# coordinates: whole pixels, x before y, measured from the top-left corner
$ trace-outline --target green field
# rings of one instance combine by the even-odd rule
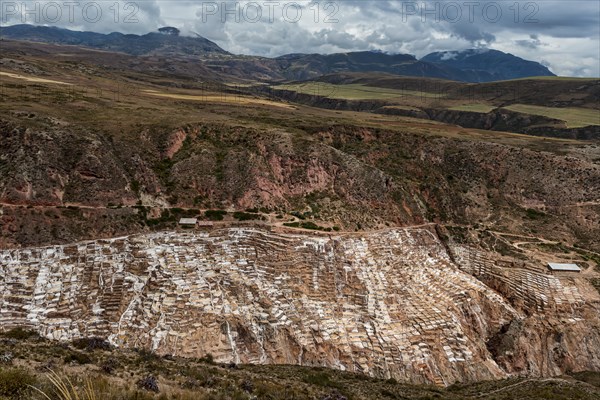
[[[348,84],[338,85],[321,82],[306,82],[308,83],[279,85],[273,87],[273,89],[294,91],[296,92],[335,99],[350,100],[384,100],[399,99],[405,97],[442,98],[443,96],[437,93],[419,91],[401,90],[367,86],[360,84]]]
[[[496,108],[496,107],[481,103],[474,103],[470,104],[466,104],[457,106],[450,107],[449,110],[464,111],[468,112],[487,113],[491,111]]]
[[[565,121],[569,128],[574,128],[592,125],[600,125],[600,110],[581,108],[564,108],[548,107],[520,104],[514,104],[503,108],[513,111],[523,113],[548,117]]]

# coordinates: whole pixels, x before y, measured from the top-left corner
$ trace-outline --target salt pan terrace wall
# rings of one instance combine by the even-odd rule
[[[459,381],[506,377],[506,372],[497,365],[485,345],[486,341],[510,321],[524,317],[498,294],[454,264],[433,232],[427,229],[397,229],[361,235],[309,236],[276,233],[253,228],[231,228],[210,232],[165,232],[50,247],[0,251],[0,329],[27,325],[49,339],[68,340],[84,336],[101,336],[118,346],[150,348],[158,352],[186,356],[203,356],[210,352],[219,362],[276,363],[321,365],[383,377],[444,385]]]
[[[597,291],[592,287],[584,273],[567,276],[555,276],[547,273],[544,265],[532,263],[525,263],[521,260],[498,262],[498,254],[472,247],[457,245],[450,245],[453,257],[463,271],[473,275],[500,294],[519,310],[526,314],[526,318],[513,320],[488,342],[488,348],[493,352],[496,363],[509,373],[532,376],[547,376],[560,375],[567,371],[600,370],[600,298]]]
[[[573,279],[566,277],[557,277],[549,274],[517,267],[513,268],[505,268],[498,265],[494,260],[494,254],[470,247],[460,246],[452,246],[452,251],[461,269],[473,275],[490,286],[496,289],[505,296],[517,299],[527,308],[531,311],[540,312],[552,311],[559,314],[575,315],[586,303],[584,297],[580,292]],[[539,268],[545,270],[544,265]]]

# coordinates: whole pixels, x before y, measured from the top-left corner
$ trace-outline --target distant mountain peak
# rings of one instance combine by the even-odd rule
[[[534,76],[555,76],[547,67],[537,62],[526,60],[508,53],[497,50],[485,48],[478,48],[454,51],[443,51],[431,53],[420,59],[422,61],[459,69],[475,76],[474,82],[481,82],[522,78]]]
[[[163,27],[157,31],[148,33],[144,35],[126,34],[115,32],[108,34],[72,30],[52,27],[21,24],[9,26],[0,27],[1,36],[8,39],[23,40],[81,46],[136,55],[156,55],[189,57],[204,56],[214,54],[230,54],[211,41],[202,37],[185,37],[179,35],[180,31],[174,27]]]
[[[224,57],[221,62],[229,67],[234,66],[250,75],[253,70],[269,78],[299,80],[314,79],[327,74],[351,72],[380,72],[398,75],[426,77],[471,82],[485,82],[539,76],[555,76],[544,65],[496,50],[484,48],[470,49],[438,52],[432,53],[419,60],[414,55],[389,53],[379,49],[329,54],[288,54],[270,60],[259,57],[247,57],[242,61]],[[27,25],[0,26],[0,34],[5,38],[9,39],[88,47],[108,51],[125,53],[136,56],[156,56],[170,58],[181,58],[199,60],[232,55],[213,42],[197,34],[193,36],[181,36],[178,28],[166,26],[144,35],[126,34],[115,32],[108,34],[74,31],[62,28]]]

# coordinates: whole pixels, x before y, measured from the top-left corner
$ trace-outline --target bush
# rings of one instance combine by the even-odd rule
[[[31,330],[24,329],[20,327],[17,327],[5,332],[0,333],[0,337],[1,336],[8,338],[19,340],[24,340],[35,337],[39,337],[39,335],[35,332]]]
[[[331,394],[329,394],[322,398],[322,400],[348,400],[346,396],[344,396],[338,392],[337,391],[333,391]]]
[[[26,399],[30,397],[26,395],[30,392],[30,387],[36,383],[35,377],[23,369],[17,368],[10,368],[12,369],[0,370],[0,398],[5,397],[9,399]]]
[[[302,220],[303,220],[307,217],[305,215],[299,212],[295,211],[294,211],[290,213],[291,215],[296,217]]]
[[[252,393],[254,390],[254,385],[252,381],[248,380],[244,380],[240,385],[240,388],[244,391],[248,393]]]
[[[304,222],[301,224],[302,228],[306,229],[315,230],[322,230],[323,228],[314,223],[310,221],[306,222]]]
[[[111,374],[119,367],[119,363],[116,359],[110,358],[101,363],[100,367],[103,372],[107,374]]]
[[[151,375],[150,375],[141,379],[137,382],[137,386],[141,389],[157,393],[159,392],[158,382],[157,378]]]
[[[83,350],[92,351],[97,349],[104,350],[111,350],[111,345],[107,341],[101,338],[97,337],[92,337],[90,338],[83,338],[77,339],[73,341],[73,346],[78,349]]]
[[[205,363],[210,364],[215,364],[213,356],[211,353],[207,353],[204,357],[200,358],[199,361]]]
[[[254,213],[239,212],[235,212],[233,215],[234,218],[240,221],[256,220],[260,220],[264,219],[263,217],[258,214]]]
[[[140,363],[159,363],[162,361],[160,356],[154,352],[146,349],[140,348],[142,349],[135,349],[135,350],[138,354],[137,362]]]
[[[205,213],[206,218],[213,221],[219,221],[223,220],[223,218],[227,213],[227,211],[221,210],[206,210]]]
[[[544,218],[546,215],[545,213],[534,209],[528,208],[530,209],[526,209],[526,217],[533,220],[536,220]]]
[[[83,353],[75,352],[71,352],[64,357],[64,362],[65,364],[76,363],[81,365],[86,364],[88,364],[92,362],[91,358],[87,355]]]
[[[303,378],[304,382],[314,385],[319,386],[326,387],[330,387],[334,388],[341,389],[341,383],[332,381],[328,373],[324,372],[317,372],[308,375]]]

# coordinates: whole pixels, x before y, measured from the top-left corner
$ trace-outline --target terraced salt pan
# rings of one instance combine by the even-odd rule
[[[209,352],[220,362],[281,363],[321,365],[417,382],[448,384],[457,380],[498,378],[506,375],[490,357],[485,345],[486,338],[510,320],[523,317],[499,295],[454,264],[433,232],[427,229],[396,229],[357,236],[307,236],[275,233],[255,228],[231,228],[211,232],[165,232],[50,247],[0,251],[0,328],[26,324],[50,339],[69,340],[83,336],[104,336],[117,346],[146,347],[160,352],[186,356],[202,356]]]

